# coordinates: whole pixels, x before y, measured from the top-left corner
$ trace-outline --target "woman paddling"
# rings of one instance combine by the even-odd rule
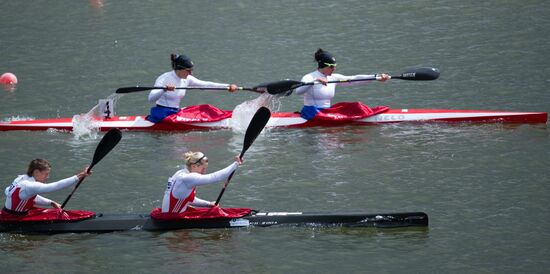
[[[161,75],[156,79],[155,86],[161,86],[166,88],[164,89],[155,89],[151,91],[148,97],[149,102],[156,103],[155,107],[151,108],[151,112],[147,119],[155,123],[161,121],[166,117],[179,111],[180,102],[186,93],[185,89],[176,89],[174,88],[191,87],[216,88],[227,88],[229,92],[233,92],[237,90],[237,86],[233,84],[225,84],[200,80],[193,76],[192,75],[193,67],[194,65],[190,58],[184,55],[171,54],[172,71],[167,72]]]
[[[51,165],[47,160],[41,159],[36,159],[31,161],[26,174],[18,176],[5,190],[6,200],[2,212],[14,215],[26,215],[29,210],[36,206],[50,206],[57,209],[62,208],[60,204],[54,201],[38,195],[39,194],[52,192],[74,185],[80,180],[90,175],[86,168],[76,175],[53,183],[45,183],[49,176],[51,169]]]
[[[232,172],[236,170],[238,166],[244,162],[237,155],[234,162],[225,168],[213,173],[205,174],[208,167],[208,158],[201,152],[186,152],[184,155],[184,160],[186,167],[176,172],[173,176],[168,179],[168,183],[165,192],[162,204],[162,213],[183,213],[190,207],[211,207],[215,206],[215,202],[203,200],[195,196],[196,190],[196,186],[210,184],[219,182],[228,178]]]
[[[332,54],[319,48],[314,54],[314,58],[318,65],[317,70],[307,74],[302,77],[301,81],[307,83],[317,81],[323,85],[307,85],[299,87],[295,90],[298,95],[302,95],[304,98],[304,106],[301,111],[301,116],[305,119],[309,120],[316,116],[320,110],[331,108],[331,101],[335,95],[335,91],[336,85],[351,86],[364,85],[369,82],[369,80],[352,82],[332,83],[327,83],[330,81],[350,80],[359,79],[372,79],[373,75],[361,75],[347,76],[334,73],[337,64],[335,59]],[[387,81],[390,77],[386,74],[378,74],[376,78],[380,81]]]

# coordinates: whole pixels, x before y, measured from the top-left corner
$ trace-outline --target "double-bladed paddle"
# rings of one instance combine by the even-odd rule
[[[306,83],[294,80],[283,80],[279,81],[275,81],[261,84],[251,88],[241,87],[236,88],[239,90],[244,90],[253,91],[258,93],[262,93],[266,92],[273,95],[283,94],[291,90],[302,86],[309,85],[319,84],[319,82],[310,82]],[[438,78],[440,73],[438,69],[430,67],[420,67],[407,70],[400,75],[396,76],[389,76],[394,79],[409,80],[420,80],[424,81],[429,80],[434,80]],[[124,87],[116,89],[116,93],[130,93],[155,89],[163,89],[166,87],[141,87],[137,86],[135,87]],[[213,88],[201,87],[177,87],[174,89],[205,90],[228,90],[228,88],[219,88],[211,87]],[[339,83],[361,81],[365,81],[376,80],[376,76],[369,78],[346,80],[330,81],[327,83]]]
[[[130,93],[149,90],[156,89],[165,89],[165,87],[141,87],[138,86],[134,87],[126,87],[118,88],[115,93]],[[252,91],[258,93],[263,93],[267,91],[268,93],[273,94],[277,94],[272,91],[268,88],[265,87],[265,85],[261,85],[254,87],[250,88],[244,87],[237,87],[237,90],[243,90]],[[176,87],[175,89],[198,90],[228,90],[228,88],[212,87],[211,88],[205,87]]]
[[[407,70],[400,75],[396,76],[389,76],[393,79],[410,80],[419,80],[421,81],[434,80],[438,78],[440,73],[438,69],[430,67],[418,67]],[[270,94],[280,94],[299,87],[309,85],[319,84],[321,83],[316,81],[312,82],[304,82],[293,80],[281,80],[283,81],[272,82],[261,85],[255,88],[264,88],[268,90]],[[342,80],[328,81],[328,83],[340,83],[362,81],[367,81],[376,80],[378,76],[374,75],[374,76],[366,78],[346,80]]]
[[[244,154],[249,148],[261,132],[267,123],[270,118],[271,114],[270,110],[265,107],[260,107],[253,117],[248,126],[245,135],[243,144],[243,148],[240,154],[239,158],[243,159],[242,158]],[[221,198],[233,175],[235,171],[233,171],[227,179],[214,205],[218,205]]]
[[[86,171],[90,172],[95,165],[102,159],[117,145],[120,140],[122,136],[120,130],[113,128],[107,132],[99,143],[95,150],[91,164]],[[61,208],[64,208],[67,203],[84,179],[84,178],[80,179],[73,189],[72,191],[62,204]]]

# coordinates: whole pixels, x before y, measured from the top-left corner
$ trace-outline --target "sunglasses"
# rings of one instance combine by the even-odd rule
[[[337,64],[324,63],[322,63],[328,67],[334,67],[335,68]]]

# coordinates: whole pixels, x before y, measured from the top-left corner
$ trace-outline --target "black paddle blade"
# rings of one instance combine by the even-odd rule
[[[246,151],[247,151],[254,141],[259,135],[269,120],[271,115],[271,113],[269,109],[265,107],[260,107],[255,114],[252,119],[246,131],[243,144],[243,149],[240,156],[241,159]]]
[[[241,152],[239,157],[242,158],[244,154],[252,144],[259,135],[269,120],[271,115],[271,113],[269,109],[265,107],[260,107],[254,115],[246,131],[243,144],[243,149]],[[223,194],[235,172],[234,170],[227,179],[221,191],[216,200],[215,205],[217,206],[219,203]]]
[[[270,94],[275,95],[285,93],[288,91],[304,85],[304,83],[300,81],[290,80],[283,80],[281,81],[280,81],[265,83],[258,85],[252,89],[259,90],[266,92],[266,91]]]
[[[93,158],[92,162],[88,170],[91,170],[93,166],[99,162],[103,158],[116,146],[121,139],[122,135],[119,129],[113,128],[108,131],[104,136],[96,148]]]
[[[434,80],[438,78],[440,74],[439,70],[437,68],[429,67],[420,67],[418,68],[414,68],[407,70],[401,75],[397,77],[393,77],[391,78],[396,78],[404,80]]]
[[[106,133],[96,148],[91,165],[87,168],[89,173],[92,169],[92,167],[96,164],[103,158],[117,145],[120,140],[122,135],[119,129],[113,128]],[[84,178],[80,179],[71,192],[61,205],[62,210],[63,209],[84,179]]]

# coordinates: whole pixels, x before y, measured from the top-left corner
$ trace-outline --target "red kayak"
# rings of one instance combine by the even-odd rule
[[[310,120],[303,119],[298,112],[272,113],[266,127],[301,127],[353,125],[364,125],[407,122],[422,123],[430,122],[459,123],[547,123],[547,112],[527,112],[479,110],[421,109],[393,109],[383,106],[371,108],[358,102],[347,103],[341,102],[319,112]],[[99,112],[105,114],[107,118],[103,117],[90,118],[85,127],[97,128],[102,131],[106,131],[112,128],[135,131],[179,131],[225,129],[238,127],[240,118],[233,121],[233,111],[219,109],[213,106],[207,105],[189,106],[157,123],[147,120],[145,116],[112,116],[114,102],[102,102],[97,105],[105,109]],[[77,116],[73,118],[14,120],[0,122],[0,131],[19,130],[46,130],[51,129],[71,131],[82,126],[81,119]],[[243,90],[247,90],[274,95],[280,95],[301,86],[319,84],[315,82],[306,83],[292,80],[283,80],[274,82],[262,84],[252,88],[238,88]],[[436,80],[439,76],[439,70],[431,67],[410,68],[400,76],[391,76],[392,79],[423,81]],[[164,87],[126,87],[117,89],[116,93],[128,93],[144,91]],[[375,80],[376,76],[369,78],[329,82],[334,83]],[[198,87],[185,87],[184,89],[205,89]]]
[[[363,118],[355,119],[331,120],[305,120],[296,112],[287,112],[273,113],[266,127],[301,127],[353,125],[365,125],[408,122],[419,123],[435,122],[456,123],[547,123],[547,112],[523,112],[480,110],[419,109],[388,109],[383,112]],[[95,117],[93,124],[103,132],[113,128],[134,131],[180,131],[226,129],[232,128],[232,118],[230,114],[221,119],[177,119],[168,123],[163,121],[155,124],[147,120],[145,116],[115,116],[108,118]],[[73,118],[55,118],[48,119],[14,120],[0,123],[0,131],[21,130],[46,130],[51,129],[73,131]],[[227,113],[231,114],[231,111],[223,111]]]

